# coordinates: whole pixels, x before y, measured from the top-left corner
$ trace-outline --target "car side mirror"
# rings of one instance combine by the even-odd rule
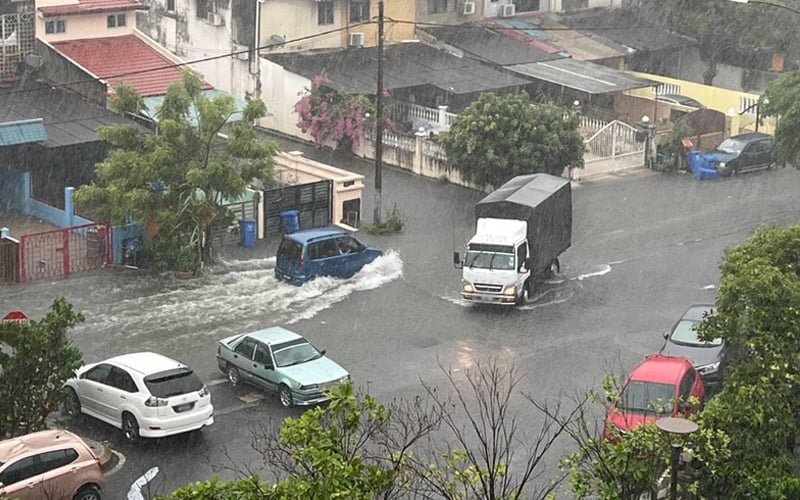
[[[459,252],[453,252],[453,264],[455,268],[460,268],[462,267],[462,263],[461,261]]]
[[[320,352],[320,353],[323,357],[326,353],[326,350],[324,349],[323,348]]]
[[[665,340],[668,339],[669,335],[669,332],[664,332],[663,335],[662,335]]]

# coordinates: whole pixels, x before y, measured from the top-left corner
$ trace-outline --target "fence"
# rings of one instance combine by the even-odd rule
[[[84,272],[102,267],[107,263],[110,250],[110,230],[108,226],[91,223],[72,227],[55,229],[21,236],[19,246],[19,280],[24,282],[58,278],[79,272]]]

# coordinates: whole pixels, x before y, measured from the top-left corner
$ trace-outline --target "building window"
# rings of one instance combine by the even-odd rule
[[[540,11],[540,0],[515,0],[516,10],[518,12],[525,12]]]
[[[166,7],[167,11],[174,12],[175,10],[175,0],[167,0],[166,5]]]
[[[368,21],[370,18],[370,7],[369,0],[350,0],[350,22],[359,22]]]
[[[456,0],[427,0],[428,14],[434,14],[450,12],[456,12]]]
[[[107,16],[107,27],[109,28],[122,27],[126,26],[126,18],[125,14],[119,14]]]
[[[318,25],[329,25],[334,23],[334,9],[333,0],[327,1],[321,1],[317,4],[318,6]]]
[[[46,21],[45,26],[45,30],[46,34],[50,34],[65,33],[66,31],[66,24],[65,20],[56,20],[52,21]]]

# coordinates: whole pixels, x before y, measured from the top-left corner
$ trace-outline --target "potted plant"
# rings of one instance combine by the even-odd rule
[[[192,278],[197,267],[198,257],[196,249],[191,244],[180,248],[177,255],[176,264],[176,276],[180,279],[188,279]]]

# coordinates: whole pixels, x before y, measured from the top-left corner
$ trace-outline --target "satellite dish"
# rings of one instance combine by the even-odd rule
[[[285,38],[280,35],[274,34],[269,37],[269,45],[272,46],[279,46],[285,44]]]

